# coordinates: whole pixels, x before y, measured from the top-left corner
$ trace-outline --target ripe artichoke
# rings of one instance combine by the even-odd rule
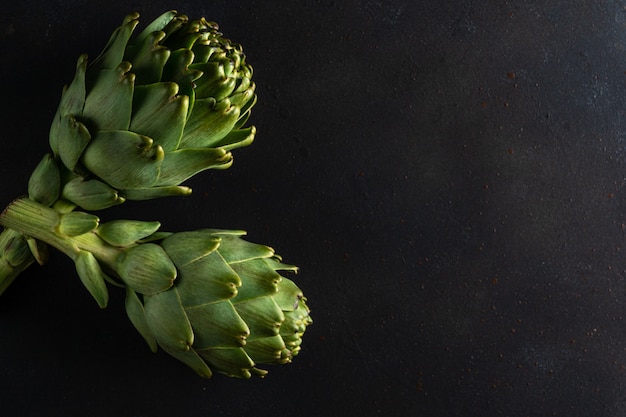
[[[232,162],[231,150],[251,143],[255,135],[255,126],[244,128],[256,99],[251,66],[246,63],[242,47],[223,37],[215,23],[203,19],[189,20],[185,15],[170,11],[157,18],[135,37],[131,36],[138,23],[138,14],[130,14],[113,34],[101,54],[89,65],[86,54],[79,57],[73,81],[65,88],[50,130],[49,142],[55,158],[61,161],[61,193],[64,198],[87,210],[102,209],[122,202],[126,199],[138,200],[187,193],[191,190],[179,184],[199,172],[211,168],[228,168]]]
[[[128,220],[115,220],[101,225],[97,216],[78,211],[63,214],[27,198],[14,200],[0,215],[0,224],[47,243],[72,258],[81,281],[103,309],[108,303],[107,283],[126,288],[126,311],[132,323],[155,352],[158,346],[203,376],[210,377],[213,371],[240,378],[249,378],[253,375],[264,376],[267,372],[256,365],[286,363],[299,353],[302,336],[312,320],[302,292],[293,281],[281,276],[278,271],[297,271],[296,267],[283,264],[270,247],[245,241],[241,237],[246,232],[208,229],[174,233],[158,232],[159,223]]]
[[[212,368],[231,377],[249,378],[252,374],[262,376],[268,372],[257,368],[257,364],[288,363],[300,350],[301,338],[306,328],[312,321],[302,293],[293,281],[281,276],[277,271],[284,270],[296,271],[295,267],[282,264],[272,248],[248,242],[240,238],[242,231],[206,230],[176,233],[164,239],[161,244],[176,266],[179,276],[170,290],[140,297],[131,289],[127,290],[127,313],[153,350],[158,345],[173,356],[184,362],[201,375],[210,377]]]

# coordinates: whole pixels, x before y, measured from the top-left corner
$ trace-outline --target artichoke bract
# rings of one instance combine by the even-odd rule
[[[192,20],[174,11],[165,13],[149,24],[136,37],[132,36],[140,18],[137,13],[128,15],[121,26],[114,32],[101,54],[91,64],[85,54],[78,58],[74,79],[64,90],[50,130],[49,141],[55,160],[60,160],[60,193],[63,198],[87,210],[103,209],[130,199],[138,200],[190,193],[190,189],[180,184],[197,173],[210,168],[228,168],[232,163],[231,150],[252,143],[256,132],[254,126],[244,127],[256,102],[255,85],[252,79],[252,67],[246,63],[242,47],[221,35],[217,24],[204,19]]]

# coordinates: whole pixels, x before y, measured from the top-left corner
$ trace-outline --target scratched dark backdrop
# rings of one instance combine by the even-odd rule
[[[4,416],[334,416],[626,416],[626,293],[624,245],[626,230],[626,1],[594,0],[454,1],[125,1],[31,0],[4,4],[0,19],[0,82],[4,104],[0,114],[0,176],[3,205],[25,192],[28,175],[47,149],[47,131],[63,85],[71,80],[79,53],[95,56],[128,11],[140,11],[145,23],[169,8],[218,21],[226,36],[243,44],[255,72],[259,101],[251,117],[259,132],[253,145],[235,152],[235,165],[226,171],[204,173],[190,182],[195,194],[186,198],[123,205],[101,216],[159,219],[168,231],[212,227],[247,229],[250,240],[273,245],[286,261],[301,266],[297,281],[307,294],[315,322],[306,334],[303,352],[291,365],[271,368],[265,380],[202,379],[165,353],[152,354],[126,318],[121,293],[113,292],[110,308],[100,310],[80,284],[71,263],[56,252],[47,266],[30,268],[0,299],[0,414]]]

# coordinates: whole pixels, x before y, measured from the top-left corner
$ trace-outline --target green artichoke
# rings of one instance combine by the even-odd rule
[[[297,271],[296,267],[284,264],[270,247],[248,242],[242,239],[244,232],[208,229],[176,233],[158,232],[160,223],[129,220],[116,220],[101,224],[96,216],[78,211],[62,214],[26,197],[12,202],[0,216],[0,224],[44,242],[66,254],[74,261],[79,278],[101,307],[106,308],[109,296],[107,283],[126,288],[126,311],[132,323],[155,352],[158,346],[203,376],[210,377],[214,371],[238,378],[249,378],[253,375],[264,376],[267,372],[258,365],[287,363],[299,353],[303,334],[312,321],[302,292],[293,281],[280,275],[279,271]]]
[[[244,128],[256,99],[251,66],[246,63],[242,47],[223,37],[216,24],[203,19],[190,20],[184,15],[171,11],[157,18],[135,37],[130,38],[138,23],[138,14],[130,14],[113,34],[101,54],[89,65],[86,54],[79,57],[74,80],[65,88],[50,130],[49,141],[55,160],[63,162],[60,168],[62,197],[87,210],[102,209],[122,202],[126,199],[137,200],[189,193],[189,188],[179,185],[198,172],[211,168],[228,168],[232,162],[231,150],[251,143],[255,135],[255,126]]]
[[[140,297],[131,288],[127,292],[127,313],[153,350],[158,345],[173,356],[184,362],[201,375],[210,377],[213,369],[230,376],[248,378],[252,375],[264,376],[268,371],[257,368],[257,364],[280,364],[289,362],[300,350],[301,339],[307,326],[312,323],[302,292],[293,281],[281,276],[278,271],[296,271],[295,267],[283,264],[271,248],[241,240],[242,231],[206,230],[176,233],[164,239],[161,244],[176,266],[178,277],[173,287],[166,291]]]

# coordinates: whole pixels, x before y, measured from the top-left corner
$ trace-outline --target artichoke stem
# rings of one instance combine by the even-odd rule
[[[26,236],[34,238],[46,243],[62,252],[74,261],[80,251],[89,251],[97,258],[107,263],[113,264],[120,253],[120,249],[104,243],[95,233],[89,232],[81,235],[69,237],[60,235],[56,230],[59,220],[59,214],[55,210],[27,198],[18,198],[8,205],[0,215],[0,225]]]

